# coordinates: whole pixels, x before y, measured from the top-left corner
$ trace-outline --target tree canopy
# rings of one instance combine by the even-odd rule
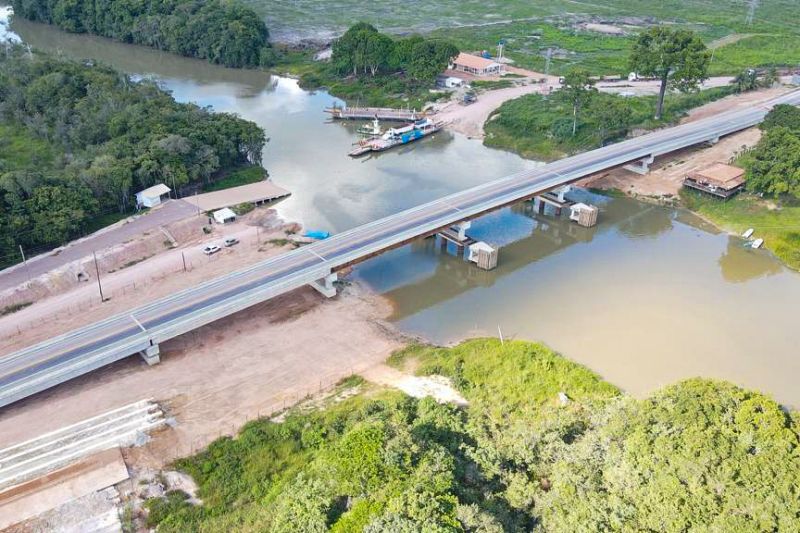
[[[800,198],[800,109],[791,105],[782,104],[776,106],[769,112],[760,126],[764,133],[758,143],[744,158],[747,169],[746,185],[749,190],[770,195],[774,197],[785,196]]]
[[[436,374],[448,377],[470,404],[462,408],[372,387],[357,378],[348,379],[323,407],[291,410],[280,423],[262,419],[248,424],[235,439],[225,437],[211,444],[207,450],[176,463],[197,481],[202,505],[192,506],[177,494],[149,501],[151,524],[164,531],[499,532],[506,531],[790,531],[795,526],[800,507],[796,492],[800,479],[800,424],[769,397],[722,382],[696,379],[679,383],[642,400],[627,397],[586,369],[564,359],[543,346],[525,342],[478,339],[450,348],[414,346],[391,357],[398,366],[411,359],[421,375]]]
[[[64,0],[12,0],[15,16],[54,25],[68,32],[96,34],[124,42],[143,45],[232,67],[268,66],[274,62],[274,54],[268,42],[269,33],[262,19],[251,9],[235,1],[221,0],[198,1],[194,0],[104,0],[88,1]]]
[[[578,116],[582,107],[591,97],[596,90],[594,87],[595,82],[590,76],[588,72],[582,69],[572,69],[564,75],[564,82],[560,91],[572,106],[573,113],[572,135],[575,136],[577,130]]]
[[[265,138],[263,131],[253,123],[225,113],[215,113],[191,104],[180,104],[151,81],[133,82],[127,76],[105,67],[85,65],[35,53],[30,57],[22,47],[15,47],[0,56],[0,128],[4,135],[0,143],[0,265],[18,259],[18,244],[26,249],[52,247],[73,238],[97,216],[131,209],[133,193],[161,181],[176,190],[189,183],[207,180],[215,171],[249,163],[260,164]]]
[[[413,36],[397,40],[381,33],[372,25],[361,22],[350,27],[341,37],[334,41],[332,49],[332,64],[335,70],[341,74],[349,74],[353,76],[404,73],[410,78],[421,83],[430,83],[446,68],[448,64],[459,52],[458,48],[449,41]]]
[[[634,43],[629,60],[631,70],[643,76],[652,76],[658,79],[661,84],[655,118],[661,119],[666,91],[669,85],[683,92],[694,90],[707,76],[710,55],[700,37],[693,32],[688,30],[656,26],[641,33]]]

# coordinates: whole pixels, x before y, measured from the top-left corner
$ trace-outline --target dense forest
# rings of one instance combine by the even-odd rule
[[[0,56],[0,222],[0,266],[18,261],[18,245],[28,250],[37,250],[61,244],[81,233],[105,214],[130,211],[134,192],[162,181],[175,190],[188,183],[207,180],[214,172],[248,163],[260,164],[265,138],[263,131],[253,123],[225,113],[217,113],[189,104],[180,104],[153,82],[133,82],[125,75],[105,67],[62,60],[37,53],[30,53],[18,45]]]
[[[320,408],[318,399],[291,411],[279,421],[261,420],[248,424],[235,439],[221,438],[197,455],[178,461],[177,467],[191,474],[198,483],[202,504],[194,505],[178,490],[148,502],[150,525],[161,531],[383,532],[622,531],[684,532],[689,531],[795,531],[800,510],[796,492],[800,482],[800,425],[795,415],[786,412],[770,398],[723,382],[695,379],[676,384],[641,400],[630,398],[586,369],[535,343],[473,339],[454,348],[412,347],[395,354],[389,362],[402,368],[415,367],[418,375],[447,375],[470,404],[464,407],[416,399],[351,378]]]
[[[15,16],[54,25],[68,32],[96,34],[124,42],[143,45],[232,67],[251,67],[273,65],[274,53],[268,42],[268,31],[263,21],[254,11],[234,1],[222,0],[138,0],[134,2],[125,0],[12,0]]]

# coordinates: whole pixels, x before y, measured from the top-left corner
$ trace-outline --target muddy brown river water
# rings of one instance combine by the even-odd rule
[[[451,254],[443,253],[429,239],[383,255],[358,266],[355,276],[394,302],[393,320],[400,329],[445,344],[470,336],[485,335],[542,341],[637,396],[690,376],[719,378],[764,391],[787,405],[800,407],[800,275],[785,268],[766,251],[747,249],[741,239],[720,232],[688,212],[582,192],[577,196],[601,207],[599,226],[583,229],[563,219],[537,215],[524,205],[491,214],[475,222],[472,236],[502,246],[497,270],[484,273]],[[264,152],[264,163],[273,179],[294,194],[277,208],[284,217],[302,222],[307,228],[338,232],[449,193],[537,164],[446,132],[407,148],[355,161],[345,155],[356,137],[353,125],[328,124],[322,109],[336,100],[322,90],[312,93],[300,89],[295,81],[258,72],[233,70],[98,38],[68,34],[37,24],[17,20],[12,27],[28,44],[69,57],[101,61],[138,77],[154,77],[179,100],[236,113],[263,126],[270,140]]]

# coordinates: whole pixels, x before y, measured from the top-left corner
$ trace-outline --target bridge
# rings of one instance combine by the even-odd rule
[[[328,296],[335,295],[336,271],[386,251],[487,213],[522,201],[603,170],[632,163],[642,172],[654,157],[706,142],[716,142],[720,137],[757,125],[775,104],[800,105],[800,89],[758,106],[724,113],[699,121],[662,130],[498,179],[366,224],[155,301],[146,305],[86,326],[0,358],[0,406],[6,405],[139,352],[150,363],[158,362],[160,343],[299,287],[310,284]]]

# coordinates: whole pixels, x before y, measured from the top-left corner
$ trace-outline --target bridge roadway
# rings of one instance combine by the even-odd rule
[[[337,270],[451,225],[526,199],[600,171],[705,142],[714,141],[720,137],[759,124],[772,106],[781,103],[800,105],[800,89],[758,106],[724,113],[699,121],[662,130],[501,178],[355,228],[158,300],[125,313],[114,316],[11,354],[0,356],[0,407],[113,362],[140,352],[169,339],[324,277]],[[480,161],[475,161],[476,172],[480,172]]]

